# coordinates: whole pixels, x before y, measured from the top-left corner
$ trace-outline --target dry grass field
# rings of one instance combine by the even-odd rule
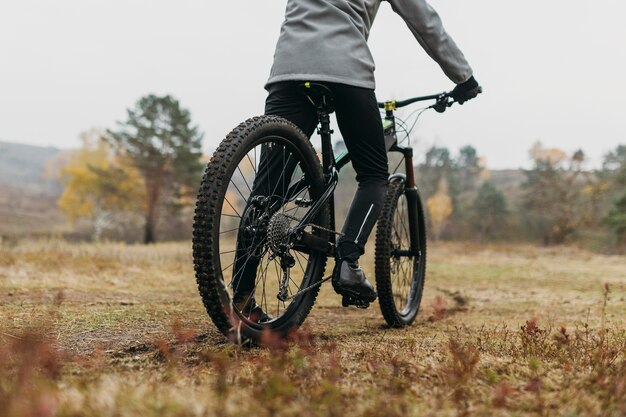
[[[163,244],[147,247],[116,244],[70,244],[53,241],[0,246],[0,415],[8,417],[27,416],[373,416],[626,416],[626,257],[602,256],[570,248],[537,248],[525,246],[477,246],[464,244],[431,244],[427,283],[421,312],[414,327],[398,330],[386,328],[376,303],[367,310],[344,309],[330,287],[326,285],[304,327],[287,346],[279,344],[270,348],[244,349],[229,344],[214,328],[202,306],[195,286],[189,244]],[[372,256],[363,265],[373,276]]]

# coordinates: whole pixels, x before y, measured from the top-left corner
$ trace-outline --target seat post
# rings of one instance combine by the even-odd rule
[[[334,154],[332,147],[332,135],[334,132],[331,128],[330,116],[334,111],[334,96],[332,90],[322,83],[306,82],[299,85],[298,87],[316,109],[318,118],[318,126],[317,133],[321,136],[322,156],[322,163],[327,190],[331,187],[334,190],[338,176]],[[334,197],[331,192],[328,200],[330,215],[330,226],[331,230],[336,230],[335,219]],[[329,242],[334,249],[337,242],[334,232],[328,235]]]
[[[298,87],[316,109],[319,125],[317,131],[321,137],[322,149],[322,161],[325,175],[328,181],[335,166],[335,161],[332,146],[332,134],[335,132],[331,129],[330,116],[334,111],[334,96],[332,90],[327,86],[321,83],[310,82],[306,82],[299,85]]]
[[[326,184],[329,184],[333,178],[333,174],[336,174],[336,164],[332,147],[332,134],[335,132],[331,129],[330,116],[327,111],[318,109],[318,118],[319,122],[318,133],[321,137],[322,155],[322,162]],[[335,214],[334,195],[330,195],[328,203],[329,203],[330,221],[329,225],[331,230],[336,230]],[[333,233],[328,236],[331,247],[336,247],[337,243],[336,237]]]
[[[322,161],[325,172],[324,173],[327,177],[327,181],[335,164],[334,155],[332,147],[332,134],[335,132],[331,129],[330,116],[327,111],[323,111],[318,111],[318,119],[319,123],[318,132],[321,138],[322,154]]]

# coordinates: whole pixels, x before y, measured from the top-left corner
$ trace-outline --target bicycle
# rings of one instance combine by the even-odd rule
[[[299,86],[317,111],[319,124],[317,131],[321,138],[321,162],[309,139],[292,123],[276,116],[261,116],[250,119],[236,127],[220,144],[206,168],[198,194],[193,225],[193,257],[197,283],[205,307],[216,327],[234,343],[260,344],[268,334],[287,337],[302,324],[312,308],[322,284],[332,278],[324,276],[327,259],[336,256],[336,236],[334,193],[341,169],[351,160],[348,151],[334,157],[330,116],[334,110],[332,92],[323,84],[308,82]],[[387,152],[399,153],[399,161],[392,172],[384,205],[378,221],[375,243],[375,274],[380,310],[389,327],[411,326],[417,315],[423,293],[426,271],[426,225],[424,208],[415,180],[412,148],[398,143],[398,133],[404,130],[408,139],[410,130],[395,114],[395,110],[417,102],[435,100],[434,104],[420,110],[434,109],[442,113],[455,102],[447,92],[400,101],[378,103],[385,112],[383,124]],[[254,298],[270,316],[259,319],[247,303]],[[232,297],[240,287],[252,285],[247,300],[237,302]]]

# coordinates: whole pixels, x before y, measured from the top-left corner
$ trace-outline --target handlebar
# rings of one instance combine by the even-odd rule
[[[440,98],[449,97],[449,93],[442,93],[424,96],[411,98],[406,100],[401,101],[397,101],[379,102],[378,104],[379,108],[383,109],[392,102],[395,108],[400,108],[415,103],[415,102],[431,100],[435,99],[439,100]]]
[[[395,101],[395,100],[377,103],[379,108],[391,111],[407,106],[416,102],[432,100],[436,100],[436,103],[426,108],[434,108],[438,113],[443,113],[448,108],[458,101],[453,99],[450,92],[442,92],[442,93],[424,96],[416,97],[401,101]],[[478,94],[482,93],[482,88],[479,88]]]

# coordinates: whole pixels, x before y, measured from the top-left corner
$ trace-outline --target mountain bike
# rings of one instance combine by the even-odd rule
[[[334,156],[330,116],[334,110],[332,92],[323,84],[308,82],[299,87],[317,111],[319,124],[317,131],[321,138],[321,159],[304,133],[293,124],[280,117],[262,116],[247,120],[234,129],[220,144],[208,164],[198,193],[193,226],[193,257],[197,283],[204,306],[216,327],[234,343],[262,344],[266,336],[286,338],[301,325],[311,310],[322,284],[332,277],[324,277],[327,258],[335,258],[337,239],[334,192],[339,180],[339,173],[351,160],[347,151]],[[414,122],[428,108],[442,113],[455,102],[447,92],[400,101],[387,101],[378,105],[384,111],[383,126],[391,170],[386,198],[378,220],[375,244],[375,278],[381,312],[389,326],[398,327],[411,325],[417,316],[425,283],[427,246],[425,212],[415,179],[409,126],[395,115],[396,110],[417,102],[435,100],[434,104],[421,109]],[[241,286],[252,287],[243,292],[269,315],[260,320],[245,300],[233,300]]]

